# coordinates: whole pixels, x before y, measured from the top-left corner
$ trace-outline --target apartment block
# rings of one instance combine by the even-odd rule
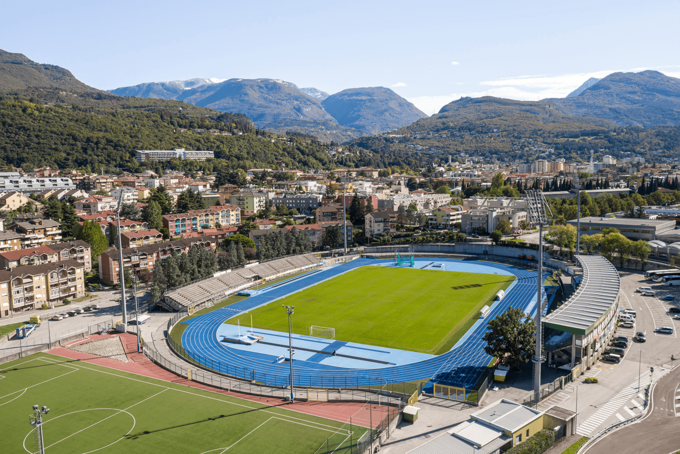
[[[32,221],[22,222],[18,222],[16,228],[17,233],[21,233],[25,235],[23,243],[24,247],[34,247],[40,245],[57,243],[62,239],[60,223],[50,219],[37,219]]]
[[[206,209],[198,210],[192,210],[185,213],[169,214],[163,216],[163,226],[168,229],[171,235],[178,236],[186,232],[200,232],[206,229],[214,229],[220,226],[238,225],[241,221],[241,209],[235,205],[217,205]]]

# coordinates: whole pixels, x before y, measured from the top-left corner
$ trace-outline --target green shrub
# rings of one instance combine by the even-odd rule
[[[534,435],[522,443],[506,451],[506,454],[541,454],[548,450],[555,443],[555,435],[553,431],[544,429]]]
[[[41,309],[45,310],[50,309],[50,306],[48,304],[44,303],[41,305]]]
[[[63,301],[63,304],[66,305],[70,304],[72,302],[67,298],[66,297]]]
[[[587,437],[582,437],[573,444],[563,451],[562,454],[575,454],[580,448],[588,439]]]
[[[586,379],[585,377],[584,383],[599,383],[599,380],[595,377],[587,377]]]

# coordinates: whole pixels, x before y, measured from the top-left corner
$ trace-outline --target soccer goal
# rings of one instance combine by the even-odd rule
[[[310,336],[319,337],[323,338],[334,339],[335,335],[335,329],[330,327],[314,326],[313,324],[310,328]]]

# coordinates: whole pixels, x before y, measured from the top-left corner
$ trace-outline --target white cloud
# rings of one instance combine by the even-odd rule
[[[391,86],[396,88],[401,87],[406,87],[407,85],[407,84],[403,82],[399,82],[397,83],[391,85]]]
[[[460,63],[456,61],[451,62],[452,65],[460,65]]]

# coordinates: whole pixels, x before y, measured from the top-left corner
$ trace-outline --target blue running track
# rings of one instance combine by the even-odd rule
[[[482,375],[492,358],[482,350],[485,344],[482,340],[488,322],[511,307],[523,309],[533,316],[536,308],[537,272],[497,263],[473,261],[462,262],[501,269],[515,275],[517,279],[509,289],[504,299],[492,305],[490,315],[483,321],[472,327],[465,339],[447,353],[415,363],[372,369],[352,369],[299,360],[295,361],[294,385],[305,387],[334,387],[367,386],[382,383],[400,383],[431,378],[432,382],[471,389]],[[226,374],[260,382],[268,385],[289,386],[289,366],[287,361],[273,361],[271,356],[233,349],[218,340],[217,329],[228,319],[342,274],[363,266],[379,264],[378,260],[361,258],[348,263],[317,272],[228,306],[184,322],[188,325],[182,336],[182,345],[190,357],[209,368]],[[438,258],[437,262],[454,262],[461,264],[460,260]]]

